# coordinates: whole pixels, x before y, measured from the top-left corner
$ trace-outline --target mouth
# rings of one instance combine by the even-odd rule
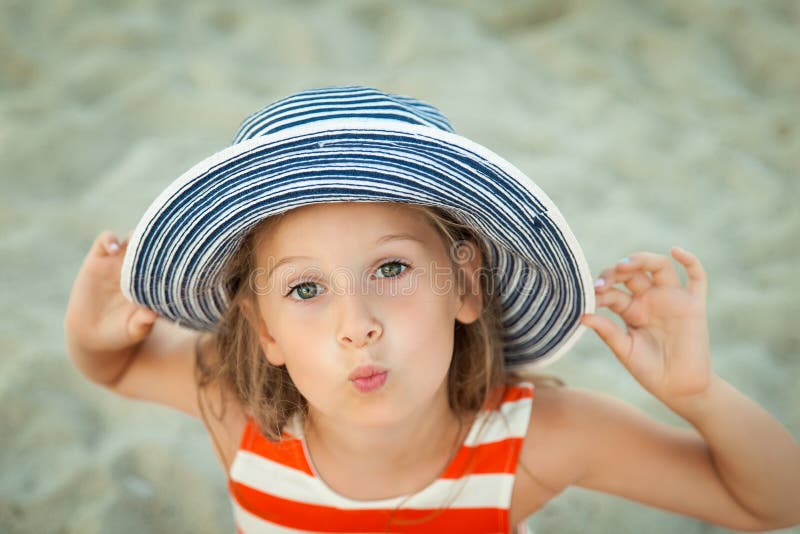
[[[366,365],[357,368],[347,377],[354,385],[359,392],[364,393],[370,393],[381,389],[387,380],[388,370],[381,367],[370,365]]]

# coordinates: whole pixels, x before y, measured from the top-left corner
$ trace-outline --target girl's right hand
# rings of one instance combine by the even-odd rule
[[[114,233],[105,230],[96,238],[78,273],[71,292],[65,319],[65,329],[69,344],[79,350],[95,353],[123,352],[138,344],[148,336],[158,315],[154,311],[130,302],[122,293],[120,287],[120,272],[128,239],[120,243]]]
[[[120,274],[128,239],[120,243],[112,232],[106,231],[97,237],[79,270],[72,288],[64,324],[68,354],[74,366],[89,380],[127,398],[148,401],[172,407],[194,417],[203,418],[203,407],[220,414],[224,406],[227,421],[224,428],[207,421],[235,438],[224,447],[235,452],[246,419],[236,403],[227,403],[228,398],[236,400],[235,392],[221,382],[213,381],[203,386],[209,390],[201,392],[208,404],[200,404],[201,391],[196,378],[196,362],[201,355],[208,365],[217,365],[218,359],[214,339],[163,318],[157,320],[156,312],[127,301],[120,288]],[[214,404],[222,399],[225,395],[226,404]]]

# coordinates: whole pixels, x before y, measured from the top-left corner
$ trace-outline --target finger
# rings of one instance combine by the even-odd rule
[[[639,252],[628,256],[628,261],[620,261],[615,267],[616,273],[632,273],[636,271],[645,271],[652,274],[654,285],[658,286],[677,287],[681,287],[681,282],[673,265],[669,258],[665,256],[648,252]]]
[[[651,278],[645,273],[641,271],[618,273],[615,268],[607,268],[598,276],[598,281],[602,279],[603,283],[600,285],[595,285],[598,294],[608,290],[618,283],[624,283],[627,288],[635,295],[640,294],[649,289],[653,284]]]
[[[707,290],[707,275],[705,270],[698,258],[693,254],[679,247],[672,247],[671,252],[672,256],[686,269],[688,277],[687,289],[692,293],[698,294],[705,297]]]
[[[116,235],[112,232],[107,230],[100,233],[96,238],[90,250],[90,255],[99,256],[108,256],[117,254],[120,249],[120,245]]]
[[[612,289],[596,296],[596,306],[601,307],[606,307],[618,315],[622,316],[626,310],[631,306],[633,297],[629,294],[617,289]]]
[[[638,295],[650,289],[653,285],[652,279],[645,273],[638,271],[633,273],[629,280],[625,282],[625,286],[635,295]]]
[[[158,315],[155,311],[140,306],[132,315],[128,323],[128,333],[131,340],[137,342],[143,339],[149,334]]]
[[[581,319],[581,323],[588,327],[592,328],[598,335],[609,347],[622,364],[627,367],[632,341],[630,337],[618,326],[609,318],[596,314],[584,314]]]

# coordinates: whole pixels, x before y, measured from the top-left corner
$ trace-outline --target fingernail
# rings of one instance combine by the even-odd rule
[[[623,257],[617,262],[620,264],[625,264],[630,262],[630,259],[627,257]]]
[[[595,281],[594,286],[596,289],[605,285],[605,279],[601,278],[599,278]]]
[[[110,242],[112,243],[108,243],[106,247],[108,252],[112,254],[117,252],[120,248],[118,243],[114,242]]]

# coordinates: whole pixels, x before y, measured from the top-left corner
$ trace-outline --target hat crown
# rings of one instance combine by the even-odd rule
[[[400,95],[389,94],[373,88],[355,85],[326,87],[299,92],[271,104],[247,117],[241,124],[234,137],[232,144],[236,144],[246,140],[275,133],[285,129],[304,124],[334,119],[345,119],[349,118],[366,119],[396,120],[404,123],[432,127],[447,132],[455,132],[445,116],[433,106],[414,98]]]

